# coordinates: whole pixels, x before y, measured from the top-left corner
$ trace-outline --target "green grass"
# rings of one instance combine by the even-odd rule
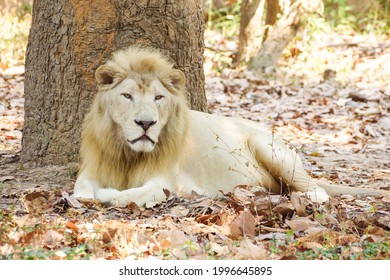
[[[218,31],[227,37],[231,37],[238,36],[240,24],[240,14],[241,0],[237,0],[232,6],[227,6],[219,8],[213,7],[210,0],[208,0],[206,6],[208,10],[208,17],[207,28]]]
[[[389,250],[389,244],[385,242],[381,242],[377,243],[373,242],[364,241],[360,243],[352,243],[351,246],[356,247],[361,249],[357,252],[349,252],[350,246],[342,246],[338,245],[316,250],[308,250],[296,253],[296,256],[298,259],[305,260],[328,259],[329,260],[339,260],[343,259],[350,260],[367,260],[390,259]]]
[[[368,10],[361,14],[353,13],[353,7],[348,5],[348,0],[325,0],[324,3],[325,8],[324,11],[324,16],[327,22],[339,33],[345,34],[352,33],[367,34],[374,33],[378,35],[388,34],[390,30],[390,20],[389,16],[390,8],[390,2],[386,0],[379,0],[375,1],[373,6]]]

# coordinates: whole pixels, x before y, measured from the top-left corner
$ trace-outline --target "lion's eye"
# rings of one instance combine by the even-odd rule
[[[162,95],[157,95],[156,97],[155,95],[155,100],[160,100],[164,98],[164,96]]]
[[[120,94],[125,98],[131,100],[133,99],[131,94],[125,93]]]

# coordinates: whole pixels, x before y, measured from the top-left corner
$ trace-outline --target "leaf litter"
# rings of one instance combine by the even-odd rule
[[[17,163],[21,145],[21,130],[23,126],[23,74],[11,75],[1,74],[0,79],[1,120],[0,125],[1,165],[0,178],[0,259],[390,259],[390,197],[351,196],[345,195],[332,198],[324,205],[314,203],[299,193],[283,195],[270,194],[258,187],[238,186],[230,193],[221,193],[218,198],[210,198],[195,193],[182,197],[166,190],[167,201],[150,208],[143,208],[131,203],[125,207],[107,207],[94,200],[77,200],[71,197],[77,166],[52,166],[41,168]],[[314,177],[345,185],[390,189],[390,144],[390,89],[388,85],[374,82],[384,68],[370,69],[373,80],[363,73],[366,68],[377,60],[384,66],[390,50],[385,48],[373,58],[367,56],[358,47],[346,49],[342,57],[328,57],[334,60],[350,59],[353,52],[358,52],[361,58],[357,63],[353,77],[355,84],[346,86],[334,80],[314,76],[314,82],[294,83],[278,82],[257,77],[251,72],[226,68],[219,73],[207,73],[206,89],[210,113],[245,118],[260,122],[279,134],[303,157],[306,170]],[[309,76],[298,63],[282,68],[290,77],[299,72]]]

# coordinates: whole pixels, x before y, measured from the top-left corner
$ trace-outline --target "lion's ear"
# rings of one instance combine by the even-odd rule
[[[171,83],[173,87],[177,88],[176,89],[181,91],[184,90],[186,80],[185,75],[181,70],[175,69],[170,73],[169,78]]]
[[[118,74],[116,70],[113,68],[107,65],[103,65],[99,67],[98,68],[95,73],[95,77],[98,84],[99,85],[108,85],[113,83],[114,81],[115,76]]]

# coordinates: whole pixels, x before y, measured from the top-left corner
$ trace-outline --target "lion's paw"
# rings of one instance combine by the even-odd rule
[[[120,193],[118,190],[110,188],[102,188],[97,190],[95,196],[97,200],[104,204],[108,203],[112,203],[111,202],[113,198],[114,197]]]
[[[139,207],[143,207],[148,201],[145,195],[143,195],[142,188],[137,188],[133,189],[129,189],[118,192],[113,194],[111,198],[110,203],[111,205],[116,206],[124,207],[130,203],[131,202],[135,202]]]
[[[324,203],[328,201],[329,200],[329,196],[323,188],[316,188],[311,191],[306,192],[304,193],[306,197],[308,197],[311,201],[319,203]]]

